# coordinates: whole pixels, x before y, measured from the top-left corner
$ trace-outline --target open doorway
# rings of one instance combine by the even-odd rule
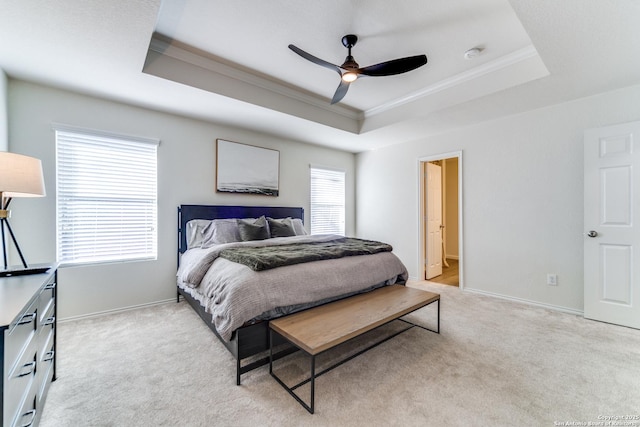
[[[420,217],[419,279],[455,286],[463,287],[462,274],[463,270],[462,249],[462,152],[455,152],[419,159]]]

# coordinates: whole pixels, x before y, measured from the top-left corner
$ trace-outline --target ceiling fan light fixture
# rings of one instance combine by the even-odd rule
[[[347,83],[350,83],[354,81],[358,78],[358,74],[354,72],[349,71],[342,74],[342,80]]]

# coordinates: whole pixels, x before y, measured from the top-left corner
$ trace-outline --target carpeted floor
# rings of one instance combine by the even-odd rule
[[[449,285],[416,285],[441,294],[441,335],[416,328],[404,333],[320,377],[316,382],[316,414],[310,415],[279,386],[264,367],[243,376],[242,386],[235,386],[235,361],[186,303],[161,305],[141,310],[59,324],[58,341],[58,380],[51,385],[40,426],[446,426],[552,426],[569,421],[584,423],[604,421],[603,417],[640,416],[640,331],[586,320],[580,317],[465,292]],[[435,325],[435,304],[408,316],[412,321],[431,327]],[[307,364],[298,365],[299,355],[279,365],[285,374],[302,375]],[[327,354],[323,364],[345,351],[352,351],[352,345]],[[382,334],[398,326],[393,324],[376,333]]]

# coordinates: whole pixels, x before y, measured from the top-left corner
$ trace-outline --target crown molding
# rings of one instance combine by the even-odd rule
[[[403,105],[434,94],[438,92],[453,88],[483,76],[537,56],[539,55],[533,44],[512,53],[486,63],[467,71],[445,79],[403,97],[382,104],[364,111],[363,115],[365,119],[388,111]]]
[[[334,114],[340,115],[354,121],[362,120],[363,112],[346,106],[337,104],[331,105],[328,100],[311,94],[305,93],[300,89],[272,79],[260,76],[245,69],[236,64],[226,64],[209,54],[182,43],[166,39],[158,34],[154,34],[149,45],[149,49],[155,52],[204,69],[212,73],[221,75],[249,85],[263,89],[307,104]]]

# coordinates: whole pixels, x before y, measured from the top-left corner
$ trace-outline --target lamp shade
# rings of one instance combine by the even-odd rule
[[[0,192],[5,198],[18,197],[41,197],[46,195],[41,161],[35,158],[18,154],[6,152],[0,152]]]

